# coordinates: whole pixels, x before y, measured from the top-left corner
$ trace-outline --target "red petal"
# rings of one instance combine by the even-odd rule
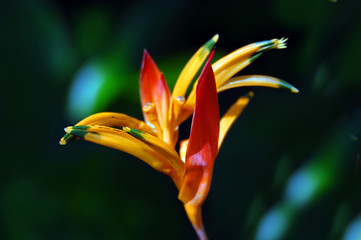
[[[153,91],[153,100],[155,104],[157,110],[159,122],[163,130],[166,128],[166,125],[168,121],[168,114],[170,101],[171,97],[169,89],[164,77],[163,73],[161,73],[160,78],[160,79],[155,87]]]
[[[153,91],[157,83],[160,79],[161,72],[160,71],[153,60],[150,56],[148,52],[144,50],[140,76],[140,89],[141,103],[143,107],[147,102],[152,102],[153,98]]]
[[[163,75],[158,68],[155,63],[146,50],[144,52],[142,63],[140,78],[140,91],[141,103],[143,107],[145,104],[153,102],[155,105],[157,110],[159,123],[163,126],[162,122],[165,122],[167,118],[170,98],[170,92],[166,82]]]
[[[218,148],[219,126],[220,118],[217,93],[214,75],[212,68],[210,64],[210,60],[208,60],[200,76],[196,91],[196,100],[190,136],[186,156],[184,180],[178,197],[185,204],[187,213],[194,227],[198,230],[202,229],[202,222],[201,218],[200,207],[206,198],[210,187],[213,169],[214,161],[217,154]]]

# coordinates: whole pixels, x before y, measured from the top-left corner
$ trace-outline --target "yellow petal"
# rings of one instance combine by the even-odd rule
[[[219,37],[217,33],[213,38],[208,41],[200,48],[197,51],[191,58],[187,63],[180,74],[173,90],[173,92],[172,96],[175,97],[181,96],[184,97],[188,88],[189,85],[197,73],[209,54],[213,48]]]
[[[170,140],[170,145],[174,148],[178,140],[179,132],[179,124],[177,123],[177,119],[178,119],[181,112],[184,104],[185,102],[185,98],[180,96],[179,96],[175,98],[172,98],[171,103],[171,108],[169,112],[170,115],[169,116],[170,121],[169,122],[169,130],[171,141]]]
[[[75,125],[75,126],[84,125],[99,125],[119,128],[126,127],[134,128],[153,135],[156,135],[152,128],[144,122],[135,118],[129,116],[125,114],[112,112],[100,112],[102,113],[97,113],[90,116],[84,119]]]
[[[145,132],[140,131],[140,130],[128,128],[129,127],[124,127],[123,130],[130,134],[134,137],[146,143],[155,150],[166,157],[169,161],[172,166],[176,169],[179,174],[183,174],[184,168],[184,164],[181,160],[178,154],[171,146],[160,139],[152,135]]]
[[[171,177],[177,187],[180,187],[182,178],[180,174],[184,174],[183,173],[182,169],[175,169],[171,164],[166,155],[165,155],[153,148],[149,145],[134,137],[123,130],[109,127],[101,126],[76,126],[65,128],[65,131],[69,134],[82,138],[85,140],[102,145],[122,151],[130,154],[140,159],[149,165],[156,170],[161,172]]]
[[[220,129],[218,145],[218,149],[220,148],[223,141],[227,133],[234,122],[243,111],[246,106],[247,106],[249,102],[251,97],[253,97],[253,92],[249,92],[247,96],[243,96],[238,99],[228,110],[223,116],[220,121]]]
[[[217,87],[218,88],[223,85],[229,79],[251,63],[256,59],[263,53],[271,49],[279,49],[286,48],[286,43],[287,39],[281,38],[283,39],[275,39],[258,42],[247,45],[227,55],[216,62],[212,66],[215,76]],[[195,88],[194,86],[191,92],[188,97],[186,104],[185,104],[188,108],[194,106],[195,100]]]
[[[285,88],[289,90],[294,93],[298,93],[300,91],[299,90],[290,84],[284,81],[277,78],[268,76],[260,75],[247,75],[245,76],[241,76],[232,78],[227,81],[223,83],[223,85],[218,88],[217,91],[220,92],[233,88],[239,87],[254,86],[259,86],[275,88]]]
[[[198,72],[212,50],[215,44],[218,40],[219,36],[220,35],[216,34],[200,48],[196,52],[187,63],[183,69],[176,82],[172,95],[169,115],[170,121],[170,129],[173,133],[173,135],[177,134],[177,128],[179,124],[179,114],[181,114],[182,106],[185,102],[185,95],[190,84]],[[175,136],[172,137],[175,138]]]
[[[108,112],[100,112],[102,113],[97,113],[90,116],[78,122],[75,126],[86,125],[97,125],[108,126],[116,128],[128,127],[141,130],[150,134],[156,135],[152,128],[144,122],[135,118],[129,116],[125,114],[120,113]],[[75,137],[68,134],[65,134],[63,138],[59,141],[61,145],[66,145],[70,140]]]
[[[188,145],[189,139],[187,139],[180,142],[180,144],[179,153],[182,161],[185,162],[186,154]]]
[[[223,84],[223,82],[230,78],[247,66],[264,52],[273,49],[281,49],[286,47],[285,43],[287,39],[274,39],[254,43],[243,47],[229,54],[216,62],[212,66],[216,77],[217,87]]]

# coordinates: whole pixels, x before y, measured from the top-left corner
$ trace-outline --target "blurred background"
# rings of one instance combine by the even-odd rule
[[[143,49],[148,50],[172,87],[184,65],[196,50],[216,33],[221,34],[216,49],[216,59],[246,44],[275,38],[288,37],[288,49],[269,51],[239,74],[268,74],[283,79],[300,89],[300,93],[294,94],[282,89],[246,88],[223,92],[219,98],[222,113],[238,96],[252,90],[256,93],[254,98],[228,134],[216,160],[211,190],[203,208],[204,223],[210,239],[343,239],[348,240],[361,239],[361,146],[360,142],[361,120],[361,77],[360,73],[361,37],[361,1],[357,0],[272,0],[206,1],[113,1],[109,0],[73,1],[18,0],[3,2],[0,11],[0,98],[2,130],[0,180],[0,239],[71,239],[197,239],[177,196],[177,190],[171,181],[139,160],[124,153],[83,141],[76,141],[66,146],[58,145],[64,128],[95,112],[106,111],[122,112],[142,119],[138,89],[139,73]],[[189,120],[182,128],[189,129]]]

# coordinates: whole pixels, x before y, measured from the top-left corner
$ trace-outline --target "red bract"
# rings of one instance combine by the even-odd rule
[[[185,172],[183,181],[178,198],[184,203],[185,209],[189,218],[197,232],[200,239],[206,239],[204,228],[202,222],[201,207],[208,194],[212,177],[214,161],[218,151],[219,125],[220,118],[218,102],[217,91],[213,71],[209,60],[208,60],[199,79],[196,91],[196,102],[193,116],[190,136],[186,155],[185,168]]]
[[[168,129],[169,122],[168,118],[168,114],[170,99],[170,92],[167,84],[164,77],[163,73],[161,73],[155,63],[146,50],[144,52],[140,76],[140,91],[141,103],[143,107],[143,112],[145,120],[151,125],[158,130],[158,135],[164,139],[168,143],[170,143],[169,132],[164,130]],[[147,106],[147,104],[154,104],[154,106]]]

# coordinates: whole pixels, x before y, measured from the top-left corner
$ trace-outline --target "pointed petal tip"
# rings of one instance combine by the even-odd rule
[[[297,88],[296,89],[293,85],[290,90],[291,90],[291,92],[295,93],[299,93],[300,92]]]
[[[293,93],[299,93],[299,90],[290,84],[284,81],[282,81],[279,86],[280,88],[284,88],[287,89]]]
[[[64,131],[69,134],[70,134],[73,129],[73,127],[71,126],[67,126],[69,127],[64,128]]]
[[[299,93],[299,90],[295,87],[287,82],[282,80],[280,80],[279,86],[280,88],[284,88],[287,89],[293,93]]]
[[[149,56],[149,54],[147,50],[145,48],[143,51],[142,61],[142,65],[141,68],[143,68],[144,63]]]
[[[59,142],[60,145],[66,145],[67,143],[64,137],[63,136]]]
[[[76,139],[74,135],[67,133],[60,139],[59,143],[60,145],[64,145],[68,144],[69,141]]]
[[[287,89],[293,93],[297,93],[300,91],[297,88],[285,81],[281,80],[278,81],[280,81],[279,84],[279,88],[283,88]]]
[[[219,38],[219,34],[218,33],[214,35],[212,39],[214,42],[217,42]]]
[[[127,127],[123,127],[122,129],[126,132],[130,132],[131,130],[131,128]]]
[[[192,225],[198,236],[199,240],[208,240],[208,237],[204,228],[203,223],[201,207],[199,206],[192,206],[192,204],[186,203],[184,206],[188,217]]]
[[[299,93],[299,90],[297,88],[293,87],[290,89],[292,93]]]
[[[217,34],[215,35],[203,45],[204,49],[203,50],[200,54],[200,56],[204,55],[206,52],[206,50],[211,51],[214,47],[217,41],[218,41],[219,35]]]
[[[148,50],[144,48],[143,52],[142,63],[142,68],[144,64],[144,63],[147,59],[151,58],[151,57],[148,51],[146,51]]]

